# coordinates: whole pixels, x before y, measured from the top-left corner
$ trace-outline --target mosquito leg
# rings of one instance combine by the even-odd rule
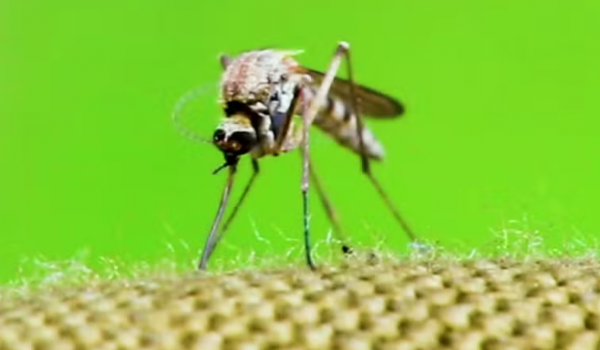
[[[303,122],[302,155],[303,159],[302,186],[301,186],[303,202],[304,235],[306,259],[309,266],[313,271],[316,267],[312,259],[310,241],[309,210],[309,199],[308,195],[309,187],[310,159],[309,161],[309,129],[320,108],[323,106],[341,62],[343,54],[348,48],[348,44],[342,42],[338,46],[330,62],[330,65],[314,98],[303,112]]]
[[[350,51],[348,46],[345,46],[343,52],[346,59],[348,79],[350,83],[350,92],[352,103],[352,107],[356,120],[357,129],[362,165],[362,171],[369,179],[395,218],[399,223],[407,234],[412,243],[417,242],[417,237],[412,230],[405,219],[401,215],[392,202],[386,192],[371,171],[369,158],[366,154],[363,137],[363,131],[364,127],[363,120],[358,109],[354,85],[353,70],[351,64]]]
[[[235,216],[238,210],[241,206],[243,202],[250,190],[252,185],[253,185],[254,181],[259,173],[259,164],[256,159],[252,158],[252,166],[253,172],[241,195],[232,212],[227,219],[224,224],[220,232],[218,239],[220,239],[225,233]]]
[[[211,235],[214,234],[214,238],[212,245],[212,249],[206,253],[206,262],[210,257],[210,256],[230,225],[249,192],[254,181],[259,172],[259,165],[257,159],[252,159],[252,166],[253,172],[241,195],[233,209],[233,210],[226,220],[221,230],[217,233],[217,229],[218,225],[213,227],[214,233],[211,230]],[[223,215],[223,213],[220,214]]]
[[[311,251],[309,217],[309,198],[308,194],[309,188],[309,170],[310,166],[309,155],[309,131],[310,125],[307,118],[303,118],[303,127],[302,154],[303,162],[302,185],[303,211],[303,226],[306,260],[308,265],[312,270],[316,270],[316,267],[313,261]]]
[[[331,203],[318,177],[312,167],[312,161],[309,167],[310,175],[316,187],[317,192],[337,236],[345,243],[346,240],[340,225],[336,212]],[[277,155],[282,149],[283,143],[288,133],[292,118],[296,109],[300,94],[301,89],[298,86],[294,91],[294,95],[291,104],[287,111],[283,122],[283,126],[279,129],[278,137],[276,141],[275,152]],[[350,247],[344,244],[343,245],[342,249],[344,253],[350,253],[351,251]]]
[[[275,141],[275,149],[274,154],[277,155],[281,152],[283,144],[288,134],[292,119],[296,110],[301,91],[301,87],[297,86],[294,90],[292,99],[290,105],[287,110],[284,116],[282,121],[280,121],[281,125],[278,127],[277,134],[277,138]],[[282,116],[274,116],[274,119],[280,119]]]
[[[348,244],[347,246],[347,237],[344,233],[341,226],[337,213],[330,200],[314,168],[314,162],[310,159],[310,167],[309,165],[310,176],[314,185],[318,195],[327,214],[328,218],[332,225],[337,237],[342,241],[342,249],[343,253],[347,254],[351,254],[352,250]]]
[[[207,238],[198,267],[199,270],[205,270],[209,258],[216,246],[218,239],[217,230],[219,225],[221,221],[228,202],[231,190],[233,186],[236,170],[237,172],[237,164],[229,166],[229,175],[225,187],[223,191],[221,200],[210,232]]]

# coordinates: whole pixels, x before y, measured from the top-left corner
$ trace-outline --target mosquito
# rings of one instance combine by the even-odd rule
[[[339,41],[326,73],[302,66],[294,57],[302,51],[267,49],[247,51],[235,57],[220,55],[219,60],[224,71],[221,78],[219,101],[224,111],[225,116],[215,130],[211,141],[223,154],[225,162],[214,170],[214,175],[227,167],[229,173],[211,229],[206,241],[198,266],[198,270],[205,270],[211,256],[248,194],[259,172],[259,160],[264,157],[275,156],[300,148],[302,159],[301,191],[303,203],[303,225],[304,247],[306,262],[312,270],[316,269],[311,250],[309,215],[309,179],[313,183],[334,231],[338,237],[345,237],[335,210],[325,191],[310,159],[309,144],[309,129],[313,124],[334,139],[337,143],[360,156],[362,171],[368,178],[386,205],[408,236],[412,243],[416,243],[417,237],[390,199],[386,192],[371,171],[371,160],[382,161],[384,154],[383,147],[363,122],[362,114],[375,118],[386,119],[396,118],[404,114],[405,109],[402,103],[390,96],[354,82],[349,43]],[[253,172],[235,206],[219,231],[219,227],[228,204],[240,158],[246,154],[250,156]],[[344,58],[346,63],[348,79],[335,77]],[[342,251],[349,254],[352,250],[349,245],[343,242]],[[302,123],[301,127],[296,127],[294,118],[299,116]]]

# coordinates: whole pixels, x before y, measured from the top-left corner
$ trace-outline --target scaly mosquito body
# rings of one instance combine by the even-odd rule
[[[199,264],[199,269],[204,270],[210,256],[244,200],[259,171],[258,160],[266,156],[277,156],[301,147],[303,162],[302,191],[304,206],[304,236],[306,259],[309,266],[315,269],[310,250],[308,197],[309,177],[314,184],[335,231],[341,235],[341,229],[336,214],[317,177],[309,157],[309,128],[313,124],[335,139],[337,143],[359,155],[362,160],[362,170],[369,178],[393,214],[413,241],[416,237],[394,206],[370,170],[370,160],[381,160],[385,154],[383,148],[371,131],[363,125],[361,113],[377,118],[392,118],[400,116],[404,111],[402,104],[391,97],[361,85],[356,85],[353,80],[348,44],[341,42],[338,47],[326,74],[302,66],[292,57],[298,52],[270,49],[245,52],[234,58],[221,55],[221,63],[224,70],[220,88],[220,99],[225,115],[213,135],[212,143],[224,154],[225,163],[213,172],[229,167],[229,177]],[[240,157],[246,154],[250,155],[254,171],[239,200],[219,233],[218,228],[227,204]],[[349,78],[345,80],[335,77],[343,56],[346,58]],[[294,121],[296,115],[301,117],[302,127],[296,129]],[[344,244],[344,253],[351,249]]]
[[[225,59],[223,63],[225,67],[221,87],[221,99],[226,116],[219,129],[229,132],[246,132],[253,135],[258,141],[250,152],[251,156],[256,159],[269,155],[277,155],[281,152],[287,152],[298,146],[300,141],[293,133],[293,119],[286,135],[280,134],[287,128],[283,124],[293,101],[295,91],[300,91],[294,115],[302,115],[306,112],[309,102],[315,98],[318,87],[313,81],[320,78],[321,73],[303,68],[292,56],[298,52],[278,50],[262,50],[243,53],[234,60]],[[312,123],[331,136],[340,144],[361,155],[356,119],[349,104],[335,95],[329,94],[324,105],[320,106],[319,111]],[[383,156],[383,148],[370,131],[364,126],[363,131],[363,139],[366,155],[370,158],[380,160]],[[396,114],[401,114],[403,110],[402,106],[394,100],[387,100]],[[275,141],[281,136],[284,143],[280,149]]]

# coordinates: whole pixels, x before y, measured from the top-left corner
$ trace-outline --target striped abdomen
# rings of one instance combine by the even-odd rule
[[[315,125],[335,139],[337,143],[347,148],[360,155],[360,150],[359,139],[357,129],[357,120],[356,116],[352,111],[351,106],[340,99],[330,95],[326,99],[325,103],[321,108],[313,123]],[[363,122],[363,131],[362,131],[365,154],[370,158],[376,160],[381,160],[384,156],[385,151],[380,143],[373,134]],[[307,101],[310,102],[315,95],[316,91],[308,88]]]

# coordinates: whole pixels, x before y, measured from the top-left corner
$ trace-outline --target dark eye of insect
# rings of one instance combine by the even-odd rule
[[[213,137],[213,141],[216,142],[222,141],[225,137],[226,134],[224,130],[220,129],[218,129],[214,132]]]
[[[228,140],[237,142],[240,146],[239,152],[244,153],[248,152],[256,143],[256,137],[253,133],[245,131],[239,131],[231,134]]]

